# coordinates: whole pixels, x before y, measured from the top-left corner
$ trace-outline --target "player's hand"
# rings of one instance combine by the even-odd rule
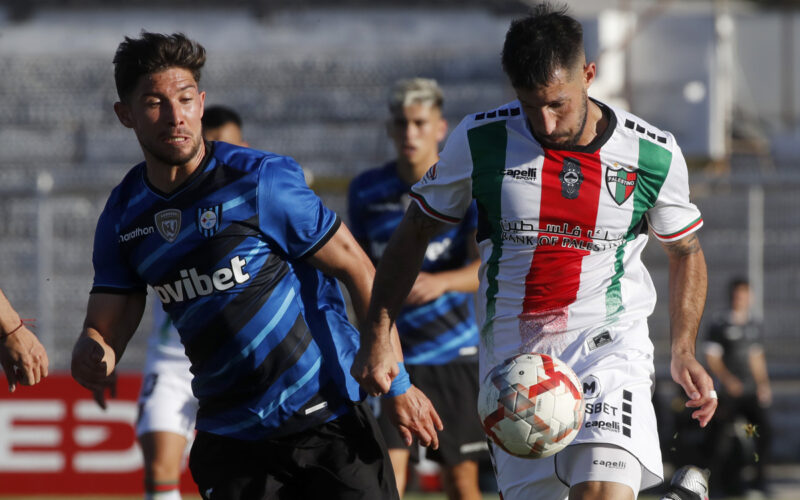
[[[420,305],[434,300],[438,298],[447,291],[447,285],[446,281],[431,273],[420,272],[405,301],[406,305]]]
[[[392,381],[399,373],[398,363],[390,342],[364,342],[366,336],[362,334],[362,344],[354,359],[350,372],[366,393],[372,396],[379,396],[388,392],[391,386]]]
[[[697,361],[692,353],[686,352],[673,352],[670,366],[672,379],[681,386],[689,399],[686,403],[686,407],[698,409],[692,413],[692,418],[698,420],[700,427],[705,427],[713,416],[718,404],[717,397],[712,397],[713,381],[701,364]]]
[[[0,362],[6,375],[10,392],[14,392],[17,384],[32,386],[38,383],[48,375],[49,359],[43,346],[33,332],[23,325],[20,329],[0,342]]]
[[[411,385],[407,392],[399,396],[383,398],[384,408],[388,409],[391,422],[397,427],[407,446],[412,444],[413,437],[417,437],[421,445],[437,449],[439,445],[437,431],[443,430],[442,421],[427,396],[415,386]]]
[[[112,397],[116,395],[116,376],[113,372],[116,358],[112,348],[105,343],[85,335],[81,335],[73,349],[72,355],[71,370],[73,378],[80,384],[91,391],[94,399],[101,408],[106,409],[105,392],[110,391]]]

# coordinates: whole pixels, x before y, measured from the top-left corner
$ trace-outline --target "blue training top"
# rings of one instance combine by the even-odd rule
[[[396,321],[406,364],[442,364],[454,361],[477,361],[479,335],[474,316],[473,294],[458,292],[448,292],[431,302],[417,306],[406,306],[400,312]],[[397,176],[396,162],[391,162],[381,167],[368,170],[354,178],[350,185],[348,200],[349,226],[354,236],[366,246],[366,251],[374,262],[379,261],[392,234],[401,221],[410,202],[410,186]],[[427,272],[436,272],[456,269],[464,266],[468,259],[467,244],[477,226],[477,210],[473,202],[460,224],[447,227],[444,231],[434,237],[429,244],[421,270]]]
[[[95,275],[92,293],[142,293],[151,284],[178,330],[192,366],[192,389],[199,402],[197,430],[248,440],[294,433],[350,412],[350,402],[363,399],[357,383],[348,373],[360,341],[357,330],[347,321],[344,301],[336,280],[303,261],[328,241],[341,222],[306,185],[301,168],[292,158],[220,142],[206,143],[206,157],[193,174],[177,189],[167,195],[148,183],[144,162],[134,167],[113,191],[97,224],[93,259]]]

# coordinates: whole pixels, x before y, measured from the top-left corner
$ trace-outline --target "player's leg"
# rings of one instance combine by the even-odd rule
[[[143,451],[146,500],[180,500],[179,486],[187,446],[194,436],[194,425],[197,408],[197,401],[191,393],[191,375],[188,368],[188,361],[178,363],[166,362],[153,363],[153,371],[145,375],[139,400],[139,415],[137,419],[136,434]]]
[[[410,452],[407,448],[390,448],[388,452],[394,473],[395,480],[400,497],[402,498],[404,494],[408,479],[408,467]]]
[[[448,499],[453,500],[480,500],[481,494],[478,482],[478,475],[479,471],[478,462],[471,460],[467,460],[451,466],[445,466],[442,471],[443,481]]]
[[[144,478],[146,495],[145,500],[177,500],[181,499],[179,491],[183,457],[187,444],[186,436],[169,432],[160,431],[144,433],[138,437],[144,460]]]
[[[439,433],[439,449],[426,451],[427,458],[441,465],[444,488],[450,500],[481,499],[478,460],[488,458],[488,444],[477,413],[477,401],[479,389],[478,370],[477,362],[453,362],[441,365],[417,365],[408,367],[413,381],[429,398],[441,417],[444,425],[444,430]]]
[[[628,451],[617,446],[602,444],[581,444],[567,447],[555,457],[557,475],[565,483],[570,485],[569,500],[632,500],[637,497],[642,480],[642,467],[638,460]]]

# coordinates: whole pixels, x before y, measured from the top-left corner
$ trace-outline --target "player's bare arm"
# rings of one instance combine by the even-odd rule
[[[434,300],[446,292],[459,292],[472,293],[478,290],[479,284],[478,274],[480,262],[476,240],[476,230],[470,234],[467,244],[468,252],[468,262],[463,266],[456,269],[434,273],[420,272],[406,300],[406,304],[417,305]]]
[[[105,409],[105,391],[110,388],[113,392],[115,379],[114,370],[126,347],[138,326],[145,308],[146,298],[145,293],[117,294],[95,293],[90,295],[83,330],[73,349],[71,366],[72,376],[80,384],[90,390],[99,405]]]
[[[366,317],[374,276],[374,267],[369,258],[344,224],[342,224],[330,240],[314,254],[308,257],[308,261],[326,274],[334,277],[343,282],[348,291],[359,323],[364,324]],[[374,375],[368,374],[356,378],[368,393],[375,395],[384,393],[391,384],[391,380],[397,373],[396,362],[402,360],[399,339],[390,339],[392,351],[399,359],[391,359],[383,371],[376,371]],[[382,374],[385,378],[379,378],[378,373]]]
[[[669,259],[669,299],[671,350],[671,374],[676,383],[682,386],[689,399],[685,406],[698,409],[692,413],[692,418],[697,419],[701,427],[705,427],[712,417],[717,407],[717,399],[712,397],[713,384],[712,379],[695,357],[695,347],[697,332],[705,304],[707,289],[707,272],[705,260],[699,240],[695,233],[676,241],[663,244]]]
[[[330,240],[308,259],[310,263],[325,273],[342,281],[347,288],[360,323],[365,324],[374,275],[374,268],[369,258],[343,223]],[[427,397],[420,391],[412,386],[406,393],[392,398],[394,409],[394,421],[410,445],[413,435],[417,436],[423,445],[438,447],[438,438],[434,429],[441,428],[441,421]],[[393,377],[398,373],[397,361],[402,359],[402,353],[396,329],[392,328],[388,336],[392,357],[389,365],[378,373],[374,372],[366,375],[362,372],[356,378],[369,393],[382,394],[388,391]],[[383,381],[379,389],[372,379],[373,377]]]
[[[442,223],[427,216],[413,203],[392,236],[379,263],[372,290],[372,296],[366,319],[360,326],[361,332],[361,348],[354,364],[352,375],[361,383],[367,373],[374,377],[377,370],[382,372],[376,377],[381,387],[381,394],[389,390],[384,372],[391,365],[396,363],[392,355],[391,332],[395,319],[415,281],[423,261],[429,240],[441,227]]]

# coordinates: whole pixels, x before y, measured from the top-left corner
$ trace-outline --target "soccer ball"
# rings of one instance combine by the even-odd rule
[[[574,371],[559,359],[541,353],[530,353],[515,356],[495,367],[480,386],[478,408],[481,422],[485,432],[497,445],[510,454],[525,458],[541,458],[553,455],[567,446],[576,436],[583,420],[582,387]]]

